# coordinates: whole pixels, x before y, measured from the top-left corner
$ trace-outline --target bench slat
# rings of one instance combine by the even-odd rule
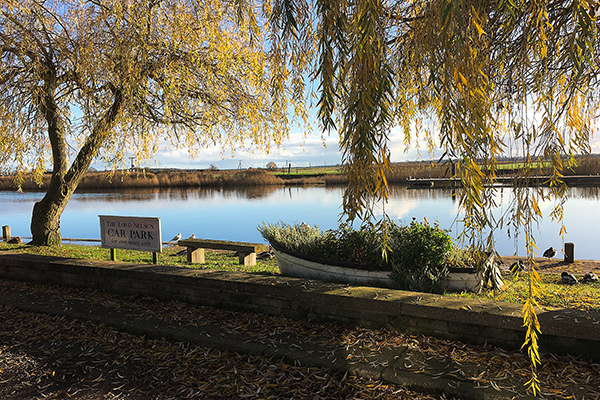
[[[228,250],[242,252],[259,252],[268,250],[268,245],[264,244],[244,242],[239,242],[215,240],[195,239],[186,239],[178,241],[178,245],[180,246],[196,248],[206,248],[218,250]]]
[[[239,261],[240,264],[249,266],[256,265],[256,252],[265,251],[269,250],[269,246],[264,244],[215,240],[197,239],[186,239],[178,241],[178,245],[181,246],[187,247],[187,259],[189,263],[204,263],[204,249],[226,250],[235,251],[238,253]]]

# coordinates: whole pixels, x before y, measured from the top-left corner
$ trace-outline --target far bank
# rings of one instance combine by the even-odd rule
[[[79,190],[135,188],[180,187],[192,188],[197,187],[213,188],[282,185],[298,185],[344,183],[345,179],[342,175],[333,174],[290,175],[283,178],[270,171],[261,169],[229,170],[190,170],[168,169],[144,169],[136,168],[131,170],[105,171],[96,171],[87,173],[78,187]],[[23,176],[20,186],[22,190],[31,191],[46,190],[50,181],[51,173],[45,173],[37,182],[33,175],[29,174]],[[2,175],[0,179],[0,190],[12,191],[18,189],[19,183],[14,175]]]
[[[282,169],[277,167],[228,170],[204,169],[136,168],[113,171],[89,171],[78,186],[79,190],[88,190],[132,188],[233,188],[281,185],[288,186],[317,185],[345,185],[348,181],[342,166],[295,167],[290,164]],[[401,162],[392,164],[386,176],[388,183],[432,187],[453,187],[460,183],[456,178],[456,164],[449,161],[430,161]],[[577,158],[577,166],[561,171],[569,186],[598,186],[600,179],[600,154]],[[16,190],[20,186],[22,190],[29,191],[46,190],[52,174],[46,173],[37,179],[31,174],[25,174],[19,182],[14,175],[0,175],[0,190],[7,191]],[[506,159],[499,162],[496,166],[497,183],[514,184],[513,180],[523,174],[524,164],[517,159]],[[543,184],[550,172],[549,165],[538,163],[526,175],[534,179],[527,184]]]

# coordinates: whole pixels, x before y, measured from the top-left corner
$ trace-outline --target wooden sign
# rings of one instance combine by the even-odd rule
[[[99,215],[100,222],[101,240],[102,248],[121,249],[127,249],[154,252],[162,252],[162,246],[160,218],[146,217],[110,216]]]

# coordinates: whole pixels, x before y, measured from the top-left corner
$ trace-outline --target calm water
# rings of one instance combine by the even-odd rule
[[[200,238],[258,242],[264,242],[256,228],[264,222],[304,222],[324,229],[335,228],[338,224],[343,188],[327,188],[323,187],[295,188],[270,187],[235,190],[182,189],[130,190],[117,192],[75,193],[62,216],[61,231],[64,238],[100,238],[98,215],[145,216],[161,218],[163,241],[168,240],[180,231],[185,238],[193,233]],[[442,228],[451,230],[453,236],[457,236],[461,229],[458,203],[452,200],[450,191],[439,189],[408,189],[404,187],[394,187],[392,197],[385,209],[393,219],[408,223],[414,217],[421,221],[425,216],[430,222],[437,220]],[[595,230],[600,224],[600,188],[571,188],[565,208],[566,242],[575,242],[575,257],[582,259],[600,259],[600,234]],[[43,193],[0,192],[0,225],[10,225],[13,236],[30,236],[29,226],[33,204],[43,197]],[[542,250],[551,246],[562,250],[563,242],[559,235],[559,225],[546,218],[536,230],[537,243]],[[510,238],[505,230],[496,232],[496,248],[502,254],[524,253],[523,238]],[[507,206],[509,194],[506,188],[503,193],[498,193],[499,213]],[[548,203],[540,205],[545,215],[552,206]]]

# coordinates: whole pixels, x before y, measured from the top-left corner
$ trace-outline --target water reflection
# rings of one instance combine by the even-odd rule
[[[326,229],[335,228],[339,223],[344,187],[292,187],[272,186],[229,189],[177,188],[158,188],[95,192],[83,191],[74,194],[63,215],[61,229],[64,237],[99,238],[98,215],[115,215],[161,217],[163,237],[171,237],[180,232],[186,237],[193,233],[202,238],[259,242],[263,241],[256,227],[265,222],[270,223],[280,221],[291,223],[302,221]],[[600,259],[600,254],[596,249],[597,236],[590,234],[595,226],[600,225],[600,213],[594,211],[600,207],[600,188],[576,187],[569,190],[564,212],[564,221],[568,232],[563,240],[558,234],[561,226],[546,217],[535,230],[538,246],[543,249],[551,246],[560,249],[565,241],[575,242],[575,257]],[[408,223],[414,217],[420,220],[438,221],[441,227],[449,230],[456,238],[462,230],[458,201],[452,198],[452,189],[410,189],[405,186],[392,186],[390,198],[385,210],[393,219]],[[41,192],[18,193],[14,192],[0,192],[0,225],[10,225],[15,235],[29,236],[29,226],[33,204],[44,196]],[[524,253],[523,239],[505,228],[495,233],[496,245],[500,254]],[[497,191],[495,197],[499,212],[505,211],[511,199],[510,190],[505,188]],[[540,206],[545,214],[552,208],[553,202],[542,202]]]
[[[94,200],[102,198],[106,201],[133,201],[156,200],[172,200],[176,201],[194,199],[214,198],[216,196],[222,196],[226,198],[232,198],[249,199],[265,197],[274,192],[280,190],[280,187],[274,186],[247,186],[249,187],[227,188],[189,188],[181,187],[167,188],[163,187],[145,188],[118,189],[104,190],[100,193],[96,191],[88,190],[77,191],[75,195],[79,201]]]
[[[576,188],[571,188],[569,191],[568,196],[574,198],[588,199],[595,200],[600,200],[600,187],[578,187]]]

